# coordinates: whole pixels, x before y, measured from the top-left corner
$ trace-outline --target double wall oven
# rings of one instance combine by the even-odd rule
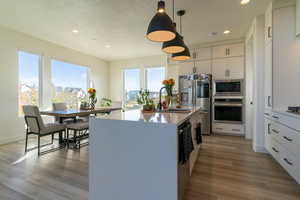
[[[213,123],[232,124],[244,124],[244,93],[243,88],[244,90],[243,80],[239,79],[234,80],[215,80],[213,84],[213,111],[212,113]]]

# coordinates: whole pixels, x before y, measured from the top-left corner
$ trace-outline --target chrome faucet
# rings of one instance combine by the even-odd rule
[[[166,89],[166,87],[162,87],[160,90],[159,95],[159,102],[157,106],[157,108],[160,112],[162,110],[162,106],[161,97],[163,89]]]

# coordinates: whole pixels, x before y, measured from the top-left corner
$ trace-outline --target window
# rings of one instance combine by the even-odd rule
[[[21,51],[18,52],[19,72],[19,113],[21,116],[22,112],[22,106],[25,105],[39,105],[39,77],[41,56]]]
[[[164,67],[160,67],[158,68],[147,68],[146,71],[146,85],[147,89],[151,92],[151,97],[157,99],[159,96],[159,92],[161,88],[162,87],[163,87],[162,83],[165,78],[165,69]]]
[[[138,69],[125,69],[124,72],[124,102],[126,107],[128,108],[132,108],[136,107],[137,103],[136,101],[138,92],[139,92],[140,88],[140,70]]]
[[[52,79],[52,83],[54,90],[54,96],[51,102],[65,102],[70,109],[77,109],[81,100],[86,98],[87,94],[87,90],[89,83],[89,69],[86,67],[55,60],[51,60]]]

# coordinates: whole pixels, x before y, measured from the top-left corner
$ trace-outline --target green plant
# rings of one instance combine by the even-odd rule
[[[137,102],[139,105],[143,105],[143,109],[146,110],[153,110],[155,109],[155,105],[153,99],[150,98],[150,91],[145,89],[146,90],[140,90],[138,95],[137,98]]]
[[[112,105],[112,100],[108,98],[102,98],[100,103],[102,107],[107,107]]]

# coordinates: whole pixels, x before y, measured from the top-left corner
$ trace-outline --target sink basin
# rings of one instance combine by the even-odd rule
[[[191,112],[191,109],[181,108],[170,108],[170,109],[158,111],[158,112],[167,113],[187,113]]]

